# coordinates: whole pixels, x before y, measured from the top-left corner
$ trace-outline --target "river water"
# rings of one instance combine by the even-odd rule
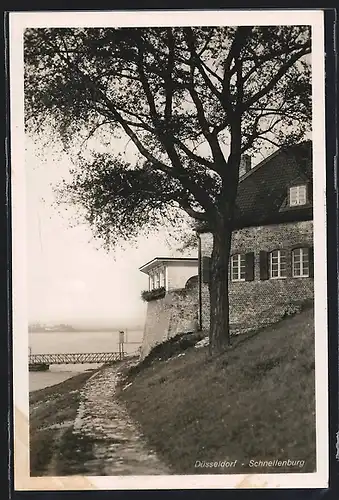
[[[110,332],[95,331],[93,332],[57,332],[29,333],[29,344],[32,354],[80,353],[111,352],[118,352],[119,348],[119,331],[114,331]],[[30,392],[59,383],[81,372],[91,369],[99,368],[99,364],[82,364],[77,365],[51,365],[48,372],[29,372],[29,390]],[[143,331],[126,331],[125,338],[124,351],[129,354],[136,352],[138,348],[141,344]]]

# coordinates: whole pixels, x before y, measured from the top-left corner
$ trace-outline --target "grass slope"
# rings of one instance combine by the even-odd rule
[[[130,373],[125,381],[125,387],[118,395],[126,404],[131,414],[139,423],[149,443],[171,467],[176,474],[231,473],[242,473],[311,472],[315,471],[315,387],[314,364],[314,326],[313,309],[308,310],[252,335],[237,337],[229,350],[218,356],[210,358],[206,348],[186,350],[184,355],[164,361],[157,361],[145,367],[138,373]],[[251,467],[251,460],[303,460],[304,466],[263,466]],[[236,461],[231,470],[224,467],[195,467],[195,462]]]
[[[61,383],[35,391],[30,394],[30,423],[29,427],[30,437],[30,476],[56,475],[70,473],[70,468],[73,464],[74,459],[75,449],[70,441],[70,435],[79,404],[79,400],[80,390],[88,379],[93,374],[92,370],[75,376]],[[72,449],[72,458],[68,457],[65,448]]]

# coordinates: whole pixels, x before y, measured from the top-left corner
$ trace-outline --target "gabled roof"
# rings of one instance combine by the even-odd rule
[[[237,194],[234,221],[234,230],[246,227],[304,220],[310,220],[314,217],[312,203],[292,208],[288,207],[288,188],[294,185],[302,183],[308,184],[308,191],[312,201],[312,145],[310,140],[275,152],[240,178]],[[201,229],[200,232],[208,231],[207,227]]]
[[[239,182],[235,213],[235,226],[239,227],[291,221],[312,219],[313,215],[312,205],[300,206],[287,210],[282,210],[283,205],[287,205],[288,188],[293,185],[304,182],[309,184],[309,192],[312,193],[312,155],[311,142],[309,141],[276,152],[259,164],[244,176]]]

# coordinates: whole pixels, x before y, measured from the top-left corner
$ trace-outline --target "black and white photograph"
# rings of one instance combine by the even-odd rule
[[[328,483],[327,344],[326,174],[324,108],[324,12],[306,10],[284,11],[16,12],[9,17],[13,282],[14,478],[17,490],[249,488],[326,487]]]

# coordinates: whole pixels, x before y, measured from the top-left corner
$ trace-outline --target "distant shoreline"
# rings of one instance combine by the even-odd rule
[[[123,331],[128,333],[133,332],[143,331],[143,328],[123,329],[118,329],[103,327],[105,328],[101,328],[73,328],[65,329],[57,328],[59,329],[54,328],[46,329],[28,329],[28,333],[96,333],[100,332],[109,333],[118,333],[119,331]]]

